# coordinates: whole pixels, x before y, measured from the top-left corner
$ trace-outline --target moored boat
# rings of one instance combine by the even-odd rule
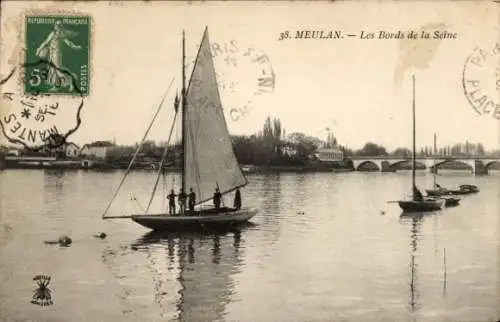
[[[401,209],[405,212],[417,212],[436,211],[442,209],[445,203],[445,199],[441,199],[425,198],[420,200],[416,200],[400,201],[398,202]]]
[[[478,187],[474,185],[470,185],[466,184],[467,185],[460,185],[458,189],[449,189],[441,187],[439,185],[434,189],[426,189],[426,193],[430,196],[436,196],[457,195],[465,195],[477,193],[480,191]]]
[[[434,152],[433,179],[433,183],[434,189],[426,189],[427,195],[431,197],[441,197],[445,202],[445,207],[453,207],[458,206],[460,202],[460,198],[448,196],[452,194],[448,189],[442,187],[436,182],[437,170],[436,160],[437,150],[437,137],[434,133]]]
[[[424,197],[417,187],[415,182],[416,160],[416,129],[415,122],[416,124],[415,107],[415,77],[413,74],[412,78],[413,82],[413,98],[412,103],[413,125],[413,136],[412,159],[412,196],[411,200],[404,200],[398,201],[398,203],[403,212],[419,212],[436,211],[442,209],[445,204],[445,200],[440,198],[436,198]]]
[[[456,197],[450,196],[442,196],[441,199],[444,199],[445,203],[445,207],[454,207],[459,205],[461,199]]]
[[[480,188],[475,185],[468,184],[464,184],[459,186],[459,189],[455,190],[452,190],[451,194],[457,194],[455,195],[466,194],[470,194],[477,193],[481,190],[478,189]]]
[[[451,195],[451,191],[445,188],[439,187],[441,186],[436,186],[435,188],[431,189],[427,189],[425,190],[427,195],[430,196],[437,197],[442,196]]]

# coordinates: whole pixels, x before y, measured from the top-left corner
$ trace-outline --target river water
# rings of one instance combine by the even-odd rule
[[[46,170],[0,170],[0,320],[5,321],[380,321],[495,321],[500,318],[500,226],[499,222],[500,172],[476,177],[464,171],[441,172],[438,179],[442,186],[454,187],[462,183],[478,184],[482,190],[479,194],[462,197],[461,206],[426,215],[402,217],[398,205],[386,201],[397,199],[410,192],[411,177],[408,171],[393,173],[290,173],[249,175],[249,184],[242,192],[244,206],[257,207],[260,211],[250,226],[224,233],[156,235],[127,219],[102,220],[101,216],[122,177],[123,172],[98,172]],[[121,215],[135,211],[146,204],[155,180],[155,172],[131,172],[108,214]],[[30,303],[36,285],[32,278],[38,274],[50,275],[53,305],[41,307]],[[155,212],[166,206],[164,199],[166,188],[179,183],[178,175],[162,177],[152,208]],[[432,175],[418,170],[417,181],[421,189],[432,185]],[[67,234],[74,242],[68,247],[43,243]],[[108,234],[104,240],[94,237],[99,231]]]

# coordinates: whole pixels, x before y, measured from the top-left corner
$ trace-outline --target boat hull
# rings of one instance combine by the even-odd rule
[[[427,189],[425,190],[428,196],[433,196],[437,197],[439,196],[450,195],[451,193],[451,191],[446,189]]]
[[[426,189],[426,191],[427,195],[431,196],[435,196],[456,195],[465,195],[477,193],[479,192],[479,188],[477,186],[473,185],[462,185],[458,187],[460,188],[459,189],[451,190],[445,188],[435,189]]]
[[[433,199],[426,199],[423,201],[415,201],[411,200],[407,201],[399,201],[398,203],[401,209],[405,212],[417,212],[436,211],[442,209],[442,208],[445,203],[446,202],[442,199],[435,200]]]
[[[215,209],[198,211],[192,214],[182,215],[157,214],[145,215],[132,215],[131,219],[135,222],[147,228],[154,230],[166,230],[170,231],[177,230],[195,229],[216,228],[235,226],[243,224],[256,215],[259,211],[252,209],[241,209],[239,210],[226,208],[216,212]]]
[[[445,201],[445,207],[451,207],[458,206],[460,201],[460,198],[450,197],[443,197],[443,198]]]

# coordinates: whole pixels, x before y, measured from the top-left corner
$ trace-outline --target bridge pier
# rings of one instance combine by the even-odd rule
[[[434,174],[438,174],[438,167],[432,166],[430,166],[429,168],[428,166],[430,173]]]
[[[380,165],[380,171],[383,172],[396,172],[395,169],[392,168],[390,163],[387,161],[382,161]]]
[[[488,173],[488,169],[484,163],[480,160],[474,160],[474,162],[473,173],[476,175],[487,175]]]

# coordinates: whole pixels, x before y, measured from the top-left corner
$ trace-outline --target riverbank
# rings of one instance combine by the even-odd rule
[[[81,162],[46,162],[48,161],[40,162],[29,161],[12,164],[8,164],[4,169],[49,169],[72,170],[101,171],[106,171],[125,170],[129,167],[110,164],[100,163],[95,163],[91,165],[82,166]],[[355,170],[347,168],[323,168],[307,166],[269,166],[267,167],[260,167],[247,170],[243,167],[244,174],[259,173],[290,172],[350,172]],[[145,164],[132,166],[130,170],[137,171],[137,170],[146,171],[158,171],[158,165],[151,165]],[[167,172],[181,172],[181,167],[174,167],[168,166],[163,168]]]
[[[102,171],[125,170],[129,168],[129,162],[113,162],[113,163],[97,160],[81,159],[77,158],[73,159],[58,159],[54,157],[2,157],[0,154],[0,170],[5,169],[77,169]],[[252,173],[294,172],[350,172],[355,171],[349,159],[341,162],[314,162],[304,165],[264,165],[260,166],[252,165],[241,165],[243,172],[247,174]],[[158,170],[158,162],[140,161],[132,163],[131,170]],[[443,164],[439,166],[439,170],[470,170],[469,166],[458,161]],[[376,165],[371,163],[366,163],[356,171],[367,172],[373,172],[380,171]],[[411,164],[405,163],[400,163],[390,168],[392,171],[407,170],[411,170]],[[164,166],[164,170],[168,172],[181,172],[181,168],[168,164]],[[489,166],[490,170],[500,170],[500,163],[496,163]],[[425,166],[417,163],[417,170],[426,170]]]
[[[4,156],[1,152],[0,154],[0,170],[4,169],[6,167],[5,158],[5,154]]]

